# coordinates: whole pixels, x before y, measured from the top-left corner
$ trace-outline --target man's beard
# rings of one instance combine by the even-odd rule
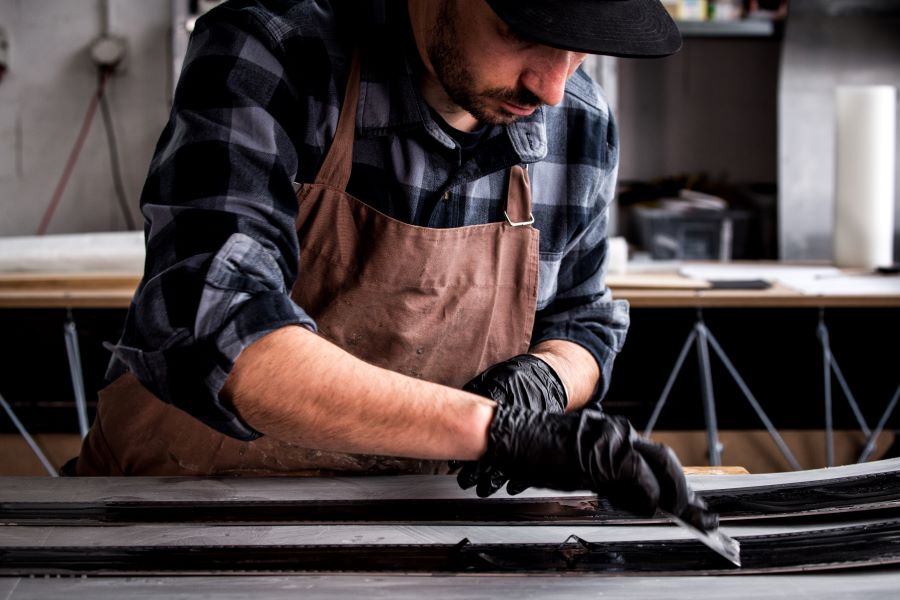
[[[489,88],[479,91],[474,84],[473,71],[455,42],[459,37],[456,25],[458,16],[454,0],[442,0],[440,11],[427,49],[428,55],[439,81],[452,102],[467,111],[481,123],[500,125],[512,123],[517,120],[517,116],[493,105],[488,101],[493,100],[504,101],[520,107],[535,107],[541,104],[539,98],[523,87],[517,89],[503,88]]]

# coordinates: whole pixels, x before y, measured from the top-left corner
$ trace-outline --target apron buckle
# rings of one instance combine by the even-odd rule
[[[513,221],[509,215],[507,211],[503,211],[507,221],[511,226],[516,227],[527,226],[533,224],[535,220],[532,212],[529,215],[529,219],[525,221],[517,222]]]

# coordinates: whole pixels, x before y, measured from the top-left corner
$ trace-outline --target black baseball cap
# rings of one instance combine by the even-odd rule
[[[543,44],[572,51],[632,58],[646,58],[667,56],[681,49],[682,41],[679,29],[659,0],[486,0],[497,15],[515,32]]]

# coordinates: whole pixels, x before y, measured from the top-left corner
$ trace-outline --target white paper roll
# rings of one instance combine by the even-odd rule
[[[607,249],[608,260],[607,269],[609,274],[623,274],[627,272],[628,254],[627,240],[623,237],[611,237],[608,241],[608,251]]]
[[[840,267],[872,268],[893,264],[893,254],[896,138],[896,89],[891,86],[841,86],[836,89],[836,185],[833,251],[835,264]]]

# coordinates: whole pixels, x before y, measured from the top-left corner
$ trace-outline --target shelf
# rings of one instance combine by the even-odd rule
[[[681,32],[685,37],[772,37],[776,31],[776,27],[773,21],[765,19],[745,19],[733,21],[679,21],[678,25]]]

